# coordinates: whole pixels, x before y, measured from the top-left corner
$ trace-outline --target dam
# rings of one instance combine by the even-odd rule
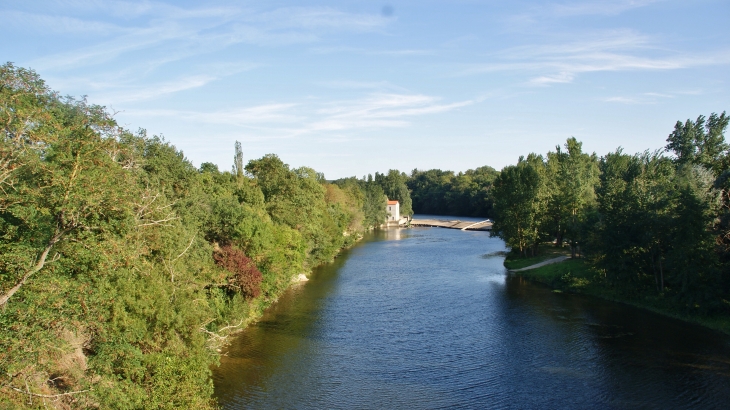
[[[491,231],[493,223],[490,219],[478,222],[470,221],[435,219],[429,218],[427,219],[415,218],[410,221],[410,226],[415,227],[439,227],[444,228],[465,230],[482,231]]]

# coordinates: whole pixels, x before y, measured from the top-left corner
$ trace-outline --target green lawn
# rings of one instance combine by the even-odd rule
[[[528,279],[548,285],[558,290],[565,291],[577,291],[595,283],[594,279],[596,274],[584,259],[569,259],[562,262],[546,265],[538,268],[518,273]]]
[[[520,269],[550,259],[560,256],[570,256],[570,248],[568,247],[557,248],[552,244],[547,243],[540,245],[536,256],[531,256],[525,257],[515,251],[510,252],[505,259],[504,266],[509,269]]]

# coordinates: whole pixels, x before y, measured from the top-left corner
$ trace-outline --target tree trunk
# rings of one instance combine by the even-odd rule
[[[661,255],[660,253],[659,259],[660,277],[660,292],[663,292],[664,288],[664,284],[663,269],[661,259]]]

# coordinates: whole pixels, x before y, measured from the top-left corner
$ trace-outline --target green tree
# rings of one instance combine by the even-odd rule
[[[499,172],[488,166],[484,166],[476,169],[456,174],[451,171],[443,171],[436,169],[425,171],[413,170],[407,184],[412,196],[414,212],[424,214],[451,215],[493,217],[492,207],[493,203],[491,190],[492,184]]]
[[[689,119],[684,123],[678,121],[673,132],[668,136],[666,149],[674,153],[678,164],[697,164],[713,170],[716,175],[728,167],[722,159],[727,156],[728,147],[724,138],[724,133],[730,120],[724,111],[720,116],[713,112],[707,121],[702,114],[694,122]]]
[[[556,246],[561,247],[566,234],[570,242],[572,255],[575,257],[578,242],[584,241],[581,237],[583,223],[587,214],[595,203],[595,189],[599,182],[598,160],[595,154],[589,155],[582,152],[582,144],[574,138],[569,138],[566,142],[564,151],[558,145],[555,152],[548,153],[547,168],[549,174],[546,179],[549,193],[547,219],[556,240]]]
[[[495,222],[492,228],[491,235],[501,237],[512,249],[516,249],[526,256],[528,249],[534,250],[539,237],[539,191],[541,183],[538,171],[528,162],[521,159],[516,166],[506,166],[494,182],[494,198]]]
[[[100,235],[109,230],[116,231],[126,229],[131,217],[130,212],[123,206],[130,203],[130,179],[109,154],[116,142],[113,137],[117,127],[101,107],[87,105],[85,101],[75,101],[68,99],[63,103],[59,102],[53,106],[55,124],[59,132],[46,141],[39,139],[35,149],[26,149],[19,155],[15,174],[5,190],[5,208],[2,213],[4,237],[27,244],[22,254],[8,250],[4,251],[5,271],[16,271],[17,283],[0,296],[0,306],[4,305],[27,281],[32,275],[43,269],[51,253],[59,242],[66,240],[79,240],[90,235]],[[55,253],[53,259],[61,258],[61,253]],[[5,139],[14,138],[6,134]],[[11,242],[5,245],[13,247]]]
[[[413,215],[412,201],[408,187],[406,183],[409,180],[407,175],[396,170],[389,170],[388,174],[375,173],[374,182],[380,186],[388,199],[400,201],[400,211],[401,215],[409,216]]]
[[[388,198],[383,191],[382,187],[378,184],[373,182],[370,176],[365,184],[364,193],[363,214],[364,212],[364,225],[369,228],[378,227],[384,223],[385,223],[387,216],[387,202]]]

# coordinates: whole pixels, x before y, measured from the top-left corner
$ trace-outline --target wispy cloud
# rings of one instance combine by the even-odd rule
[[[408,49],[376,50],[363,48],[343,46],[337,46],[335,47],[314,47],[310,49],[313,53],[322,54],[347,53],[366,55],[403,56],[419,56],[434,55],[438,52],[434,50],[426,49]]]
[[[641,105],[654,104],[658,103],[663,100],[674,98],[674,95],[664,93],[648,92],[643,93],[630,96],[615,96],[601,99],[602,101],[612,103],[617,103],[631,105]]]
[[[291,112],[291,109],[297,106],[297,104],[290,104],[267,104],[249,107],[241,107],[234,109],[209,112],[204,112],[185,110],[171,110],[167,109],[155,110],[130,110],[125,113],[129,115],[141,117],[174,117],[182,120],[196,122],[201,122],[209,124],[224,124],[238,126],[246,126],[258,124],[275,122],[279,123],[284,122],[290,122],[301,118]]]
[[[165,59],[141,62],[116,71],[98,73],[93,75],[75,76],[49,77],[49,82],[58,89],[84,88],[89,97],[94,101],[104,104],[116,104],[153,99],[165,96],[170,94],[202,87],[214,81],[233,75],[258,68],[259,64],[247,62],[216,62],[196,64],[188,69],[190,73],[171,77],[147,76],[156,67],[165,63]]]
[[[124,35],[94,45],[43,57],[31,62],[32,66],[39,69],[56,71],[84,66],[101,64],[117,58],[126,53],[155,46],[165,41],[192,34],[175,26],[160,26],[135,30]]]
[[[283,8],[253,16],[250,20],[264,22],[269,28],[288,29],[294,28],[309,29],[320,29],[325,28],[350,31],[366,31],[381,27],[390,22],[392,20],[377,14],[360,14],[344,12],[330,8],[315,8],[293,7],[291,8]]]
[[[651,92],[644,93],[645,96],[663,98],[674,98],[674,96],[669,94],[652,92]]]
[[[628,30],[615,30],[594,35],[584,40],[515,47],[495,53],[491,62],[469,65],[460,72],[462,75],[506,71],[523,72],[529,79],[527,84],[538,85],[546,85],[572,82],[579,74],[592,72],[654,70],[670,70],[712,65],[730,64],[730,49],[701,53],[687,53],[666,50],[658,46],[647,37]]]
[[[573,81],[575,74],[570,72],[561,72],[556,74],[550,75],[546,75],[537,77],[530,79],[529,83],[536,85],[546,85],[558,83],[568,83]]]
[[[360,100],[350,101],[340,101],[331,103],[326,107],[319,109],[317,113],[325,117],[312,123],[308,127],[313,131],[329,131],[359,128],[395,127],[409,126],[408,117],[431,114],[441,113],[472,104],[474,101],[465,101],[448,104],[439,104],[437,98],[424,95],[384,94],[376,94]]]
[[[618,103],[634,105],[637,104],[646,103],[639,100],[635,98],[625,97],[620,97],[616,96],[618,97],[611,97],[603,99],[603,101],[607,102]]]
[[[633,9],[647,6],[651,4],[656,3],[663,0],[601,0],[597,1],[568,2],[553,4],[547,6],[548,10],[554,15],[559,16],[604,15],[615,15]]]
[[[332,132],[366,128],[367,129],[405,127],[411,124],[409,119],[413,117],[443,113],[473,104],[472,100],[447,103],[441,103],[439,98],[420,94],[391,94],[375,93],[358,99],[323,102],[318,104],[286,103],[274,103],[248,107],[240,107],[235,109],[207,112],[168,110],[133,110],[125,112],[127,115],[141,117],[174,117],[183,121],[214,124],[224,124],[259,130],[275,137],[287,138],[307,134]]]
[[[378,14],[348,13],[329,8],[282,8],[271,11],[261,11],[239,7],[204,7],[187,9],[156,2],[129,3],[125,2],[112,2],[76,1],[71,3],[71,11],[87,7],[107,16],[111,15],[127,17],[128,26],[122,27],[110,25],[101,21],[87,21],[61,15],[48,15],[10,11],[22,14],[24,19],[35,22],[36,26],[66,27],[68,31],[78,26],[114,35],[95,44],[43,57],[31,62],[34,67],[55,71],[109,62],[135,52],[159,51],[157,54],[172,55],[178,60],[184,58],[226,48],[241,43],[265,46],[277,46],[316,42],[323,33],[334,31],[353,32],[375,30],[393,21]],[[37,30],[46,34],[49,30]]]
[[[106,92],[96,98],[105,101],[110,101],[118,103],[145,100],[162,96],[182,91],[201,87],[215,80],[216,77],[208,75],[196,75],[192,76],[186,76],[170,81],[166,81],[151,85],[142,86],[122,87],[110,92]]]
[[[57,4],[56,12],[70,12],[111,16],[129,20],[143,18],[187,19],[192,18],[217,17],[229,15],[238,11],[240,9],[232,7],[212,6],[197,8],[184,8],[157,1],[125,1],[107,0],[103,1],[95,0],[66,0]]]
[[[574,1],[548,2],[526,7],[518,13],[506,17],[502,20],[508,24],[504,27],[508,30],[526,30],[533,31],[546,22],[550,23],[566,19],[590,16],[615,16],[631,10],[648,6],[665,0],[598,0]]]
[[[331,80],[333,81],[319,82],[315,84],[326,88],[346,90],[370,90],[384,92],[407,92],[408,90],[401,86],[399,86],[387,81],[363,81],[341,80]]]
[[[334,33],[378,30],[395,20],[376,13],[352,13],[325,7],[290,7],[262,10],[244,6],[212,6],[182,7],[155,1],[130,2],[124,1],[67,0],[62,5],[52,4],[43,12],[29,5],[23,10],[4,10],[0,15],[0,23],[16,24],[18,30],[33,30],[34,35],[69,35],[81,33],[87,36],[80,46],[40,57],[24,63],[63,84],[83,83],[86,93],[108,98],[105,103],[115,103],[144,100],[204,86],[215,80],[241,71],[234,68],[228,73],[220,67],[213,67],[213,71],[196,69],[203,56],[228,49],[239,44],[272,47],[318,42],[323,37]],[[166,66],[186,60],[193,69],[161,81],[150,80]],[[411,51],[393,50],[394,54]]]
[[[129,33],[129,29],[118,25],[100,21],[93,21],[72,17],[31,13],[20,11],[8,10],[0,13],[0,24],[6,27],[11,27],[17,30],[26,30],[31,29],[39,32],[69,34],[90,34],[104,36]]]

